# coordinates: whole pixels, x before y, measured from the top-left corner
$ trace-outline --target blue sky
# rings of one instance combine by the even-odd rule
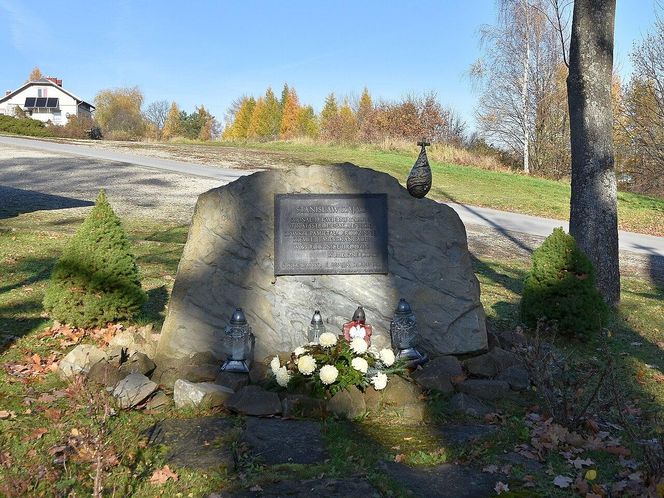
[[[358,94],[366,84],[374,97],[395,98],[411,92],[436,91],[441,101],[457,110],[471,125],[476,96],[467,77],[468,66],[479,57],[478,27],[495,22],[494,0],[401,0],[308,0],[180,1],[112,0],[103,2],[91,0],[0,0],[0,90],[15,89],[23,83],[34,66],[39,66],[45,75],[60,77],[68,90],[91,102],[98,90],[122,86],[140,86],[148,102],[161,99],[174,100],[189,112],[202,103],[220,120],[233,99],[242,94],[261,95],[269,85],[278,93],[285,82],[296,87],[301,101],[320,109],[326,94],[333,90],[337,95]],[[634,41],[639,40],[654,24],[654,0],[617,0],[615,55],[617,68],[625,78],[632,69],[628,56]]]

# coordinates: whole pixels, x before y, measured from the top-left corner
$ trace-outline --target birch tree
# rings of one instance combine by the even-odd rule
[[[498,7],[499,15],[496,25],[483,27],[481,31],[482,43],[485,49],[485,56],[471,67],[471,77],[480,84],[481,94],[476,112],[476,117],[482,134],[497,145],[521,158],[522,168],[525,173],[530,173],[534,161],[541,168],[541,158],[537,155],[542,146],[540,133],[543,123],[537,119],[542,101],[555,89],[556,73],[563,60],[563,54],[559,47],[558,32],[551,20],[555,18],[555,2],[543,0],[499,0]]]

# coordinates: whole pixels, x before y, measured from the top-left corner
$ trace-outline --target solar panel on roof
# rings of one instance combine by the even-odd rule
[[[39,108],[43,108],[47,106],[46,105],[47,98],[39,97],[36,100],[36,102],[35,107]]]
[[[58,98],[48,98],[47,101],[46,107],[49,108],[57,108],[58,106]]]
[[[36,98],[32,97],[28,97],[25,101],[24,107],[29,108],[34,108],[35,106],[35,104]]]

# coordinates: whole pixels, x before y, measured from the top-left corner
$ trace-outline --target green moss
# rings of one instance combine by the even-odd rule
[[[578,248],[573,238],[564,232],[562,228],[556,228],[553,232],[533,254],[532,261],[532,268],[525,281],[521,303],[521,318],[529,327],[535,327],[539,319],[556,322],[558,331],[563,336],[586,340],[606,323],[608,310],[595,286],[595,271],[590,261]]]
[[[74,236],[67,245],[53,271],[50,282],[45,294],[44,307],[54,319],[80,327],[98,326],[110,322],[121,320],[129,320],[136,316],[146,299],[139,280],[139,275],[134,256],[131,252],[129,240],[118,218],[113,211],[102,189],[97,198],[95,206]]]

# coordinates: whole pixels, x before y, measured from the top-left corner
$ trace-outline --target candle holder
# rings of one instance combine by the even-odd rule
[[[396,359],[405,360],[409,367],[415,367],[428,361],[428,357],[424,354],[420,353],[416,348],[419,337],[417,330],[417,324],[415,316],[409,304],[405,299],[401,298],[396,309],[392,320],[390,324],[390,335],[393,348],[397,350]]]
[[[323,319],[319,310],[315,310],[315,312],[311,320],[310,325],[308,329],[308,341],[311,343],[318,343],[320,335],[326,331]]]
[[[253,360],[255,341],[255,337],[252,332],[252,328],[248,324],[242,308],[236,308],[231,318],[230,323],[224,328],[223,348],[226,355],[226,360],[221,367],[221,371],[245,373],[249,372]]]

